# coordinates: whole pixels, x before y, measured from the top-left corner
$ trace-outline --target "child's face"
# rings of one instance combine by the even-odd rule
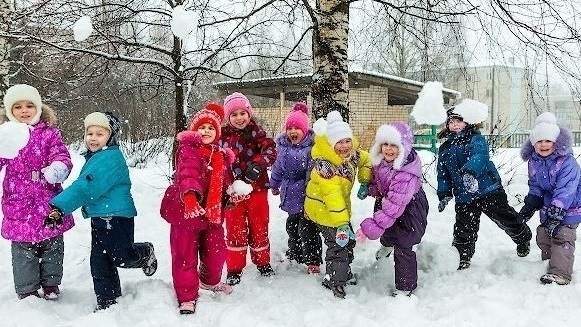
[[[535,143],[534,148],[536,153],[543,157],[546,157],[552,154],[555,150],[555,146],[554,142],[547,140],[540,140]]]
[[[294,127],[290,126],[286,131],[286,134],[292,144],[297,144],[303,139],[304,135],[303,131],[301,129]]]
[[[88,126],[86,133],[85,142],[86,146],[89,150],[93,152],[97,151],[101,149],[106,145],[108,140],[110,136],[109,130],[103,127],[99,126]]]
[[[243,109],[237,109],[230,114],[229,119],[230,125],[235,128],[239,129],[243,129],[248,125],[250,121],[250,117],[247,111]]]
[[[352,139],[350,138],[344,138],[337,142],[334,147],[334,151],[342,158],[346,158],[350,157],[353,147]]]
[[[202,138],[202,142],[205,144],[209,144],[213,143],[216,137],[217,133],[217,132],[213,125],[209,123],[203,123],[198,127],[197,131],[201,134]]]
[[[384,159],[388,162],[392,162],[396,159],[399,154],[399,148],[398,146],[394,144],[384,143],[381,147],[381,151],[384,156]]]
[[[448,128],[449,130],[456,133],[461,131],[464,130],[467,125],[463,120],[457,119],[452,119],[449,121]]]
[[[37,113],[37,109],[35,105],[31,102],[27,100],[22,100],[14,103],[12,107],[12,114],[19,122],[28,124],[34,117]]]

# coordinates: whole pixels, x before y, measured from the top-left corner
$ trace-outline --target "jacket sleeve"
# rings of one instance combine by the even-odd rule
[[[480,134],[475,134],[471,139],[469,147],[468,160],[465,164],[460,170],[471,174],[477,178],[482,174],[486,172],[487,163],[490,161],[489,154],[489,147],[487,142],[485,138]]]
[[[180,191],[182,195],[188,192],[195,192],[199,201],[202,201],[204,193],[201,183],[201,176],[204,163],[202,155],[198,148],[194,147],[193,145],[186,142],[187,143],[181,143],[178,148],[177,159],[178,157],[176,172],[177,180]]]
[[[389,186],[389,190],[385,196],[383,201],[381,210],[374,213],[373,218],[377,225],[383,229],[386,229],[392,226],[396,219],[400,217],[415,194],[415,190],[409,185],[415,184],[411,181],[418,178],[406,172],[401,172],[396,173]]]
[[[266,133],[263,129],[259,129],[253,141],[257,143],[260,150],[254,157],[253,155],[252,161],[258,164],[265,169],[273,165],[275,161],[277,156],[276,145],[274,139],[267,137]]]
[[[49,164],[55,161],[59,161],[65,164],[70,172],[72,168],[72,163],[71,159],[70,154],[64,143],[60,132],[57,128],[53,128],[49,143],[50,145],[49,149],[48,160]]]
[[[561,208],[568,209],[576,198],[577,189],[580,179],[580,172],[579,165],[577,164],[573,155],[567,155],[561,167],[556,176],[556,183],[551,204]]]
[[[358,175],[357,173],[358,180],[360,183],[365,184],[369,184],[371,180],[372,174],[372,165],[370,157],[368,152],[360,150],[360,158],[357,165],[358,169]]]
[[[126,163],[120,151],[116,152],[103,151],[94,155],[85,165],[88,165],[71,185],[52,199],[50,203],[62,210],[64,214],[69,214],[82,206],[90,203],[96,199],[100,198],[112,188],[118,180],[123,177],[124,167],[126,170]]]
[[[438,153],[437,170],[437,191],[438,199],[441,200],[446,197],[450,197],[453,195],[452,188],[452,178],[448,169],[444,163],[444,160],[441,149]]]
[[[284,164],[282,156],[278,155],[276,159],[272,168],[269,184],[271,189],[279,189],[283,179],[284,168]]]
[[[543,192],[540,187],[536,179],[536,171],[535,171],[533,163],[529,160],[528,165],[528,171],[529,177],[528,182],[529,190],[529,194],[543,198]]]

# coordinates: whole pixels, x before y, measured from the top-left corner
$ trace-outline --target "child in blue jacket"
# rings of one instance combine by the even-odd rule
[[[52,209],[45,222],[48,226],[62,224],[62,217],[81,207],[83,216],[91,219],[91,248],[90,265],[97,302],[97,310],[105,309],[116,303],[116,298],[121,297],[121,287],[117,267],[128,268],[142,268],[146,276],[152,276],[158,267],[152,243],[134,243],[134,217],[137,213],[130,190],[131,186],[127,164],[119,148],[118,141],[120,130],[120,121],[111,113],[93,112],[84,119],[85,133],[85,144],[88,150],[85,156],[86,161],[77,179],[66,189],[50,201]]]
[[[576,236],[576,230],[581,220],[581,172],[572,150],[572,136],[569,130],[556,124],[556,118],[551,112],[545,112],[537,117],[535,124],[529,138],[522,147],[521,155],[523,159],[528,162],[529,190],[519,214],[524,222],[530,219],[535,212],[539,209],[540,224],[537,228],[537,244],[541,250],[541,260],[549,260],[548,272],[540,277],[541,284],[550,284],[554,282],[559,285],[565,285],[570,283],[572,277]]]
[[[465,121],[465,116],[471,115],[475,108],[471,105],[465,105],[463,101],[458,106],[450,108],[447,112],[446,127],[438,134],[438,138],[447,138],[439,148],[437,170],[437,193],[439,200],[438,211],[442,212],[449,201],[455,196],[455,205],[456,219],[453,232],[453,244],[458,250],[460,259],[458,270],[467,269],[470,265],[472,256],[474,255],[481,214],[485,214],[517,244],[517,255],[524,258],[530,251],[530,242],[532,235],[529,226],[518,219],[518,213],[509,205],[506,194],[502,186],[500,176],[489,156],[489,148],[486,140],[479,131],[481,123],[484,119],[476,121],[472,119]]]

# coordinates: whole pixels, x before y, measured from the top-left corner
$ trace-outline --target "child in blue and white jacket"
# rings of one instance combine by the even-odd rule
[[[581,171],[572,151],[572,136],[569,130],[556,124],[556,118],[552,113],[546,112],[538,116],[529,138],[522,147],[521,153],[522,159],[528,162],[529,190],[519,214],[524,222],[529,220],[535,212],[539,209],[540,224],[537,228],[537,244],[541,250],[541,260],[549,260],[548,272],[540,277],[540,281],[544,284],[554,283],[561,285],[570,284],[573,270],[576,235],[576,229],[581,221]]]

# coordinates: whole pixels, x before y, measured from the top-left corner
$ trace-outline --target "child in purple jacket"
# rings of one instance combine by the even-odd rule
[[[420,242],[425,232],[427,224],[428,204],[427,199],[422,187],[422,175],[420,158],[412,147],[413,143],[413,133],[410,127],[401,121],[379,127],[370,154],[373,165],[373,175],[369,190],[369,196],[382,196],[382,204],[381,209],[375,212],[372,217],[364,220],[356,233],[358,241],[362,242],[367,238],[374,240],[379,238],[383,248],[391,248],[394,254],[395,268],[395,282],[396,290],[391,294],[394,296],[400,294],[411,295],[417,286],[417,266],[416,255],[412,247]],[[392,252],[383,250],[386,256]]]
[[[270,180],[270,185],[273,195],[280,195],[280,208],[289,214],[286,223],[286,229],[288,236],[288,249],[285,256],[289,259],[307,265],[307,274],[319,274],[322,261],[322,243],[318,228],[314,222],[305,218],[304,213],[304,204],[306,193],[306,180],[311,168],[311,149],[313,145],[314,133],[309,127],[308,106],[302,102],[296,102],[285,121],[285,131],[276,140],[278,154],[272,169]]]
[[[32,296],[40,297],[38,290],[42,288],[45,300],[54,300],[58,298],[63,272],[64,246],[63,233],[75,226],[71,215],[66,215],[55,226],[44,226],[45,218],[51,210],[49,202],[54,196],[62,191],[61,183],[67,178],[72,166],[70,155],[63,141],[59,130],[56,126],[56,116],[52,109],[43,104],[37,88],[24,84],[17,84],[7,90],[3,100],[5,112],[0,118],[0,124],[7,121],[26,124],[30,133],[27,144],[19,150],[16,157],[0,158],[0,169],[7,167],[3,183],[2,205],[3,217],[1,231],[2,237],[11,241],[12,262],[15,290],[20,299]],[[6,134],[8,123],[0,125],[0,139],[11,136]]]
[[[569,130],[556,124],[556,118],[551,112],[545,112],[537,117],[528,141],[522,146],[521,155],[524,161],[528,161],[529,190],[519,214],[523,222],[527,222],[538,209],[541,223],[537,228],[537,244],[541,250],[541,260],[549,260],[548,272],[540,277],[542,284],[550,284],[554,282],[560,285],[565,285],[570,283],[573,271],[576,229],[581,221],[581,175],[580,168],[572,152],[572,136]]]

